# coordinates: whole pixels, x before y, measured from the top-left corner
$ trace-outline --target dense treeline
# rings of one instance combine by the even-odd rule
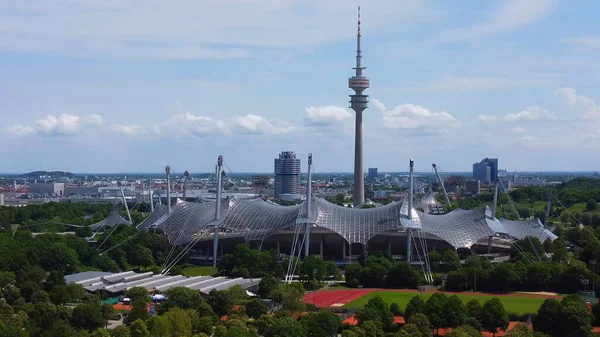
[[[41,204],[29,205],[22,207],[14,207],[0,206],[0,226],[6,228],[12,224],[16,224],[26,226],[34,223],[38,221],[64,223],[79,225],[91,224],[100,221],[106,217],[112,209],[113,205],[107,204],[93,204],[81,202],[69,203],[63,203],[52,202]]]

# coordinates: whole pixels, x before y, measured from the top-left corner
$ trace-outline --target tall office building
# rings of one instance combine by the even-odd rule
[[[356,51],[356,58],[355,75],[349,79],[349,88],[355,91],[355,95],[350,95],[350,108],[354,110],[356,115],[355,126],[355,150],[354,173],[354,177],[353,206],[361,206],[364,202],[364,176],[363,159],[362,136],[362,113],[368,106],[368,95],[364,95],[363,91],[369,88],[370,82],[368,77],[363,76],[362,71],[366,68],[361,65],[362,56],[361,51],[360,11],[358,6],[357,52]]]
[[[287,200],[296,200],[300,199],[300,183],[301,163],[300,159],[296,158],[296,154],[291,151],[283,151],[274,161],[274,171],[275,175],[274,188],[274,194],[276,198]]]
[[[368,168],[368,180],[372,182],[377,180],[378,176],[378,169],[376,168]]]
[[[473,164],[473,179],[479,181],[483,183],[495,183],[497,179],[498,173],[498,158],[484,158],[481,162]]]

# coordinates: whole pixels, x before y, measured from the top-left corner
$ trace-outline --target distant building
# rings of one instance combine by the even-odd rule
[[[478,180],[482,183],[486,184],[491,183],[495,183],[497,179],[498,173],[498,158],[484,158],[481,162],[473,164],[473,179]]]
[[[368,180],[372,182],[377,180],[378,176],[378,169],[376,168],[368,168]]]
[[[300,185],[301,161],[297,158],[295,153],[291,151],[283,151],[274,161],[274,171],[275,175],[274,190],[274,197],[284,200],[296,200],[300,199]]]
[[[467,180],[469,181],[465,181],[465,189],[470,193],[473,195],[481,194],[480,181],[476,180]]]
[[[259,188],[267,188],[269,185],[271,177],[267,175],[256,175],[252,177],[252,186]]]
[[[48,194],[54,194],[58,196],[64,196],[65,184],[63,183],[33,183],[29,185],[29,193]]]

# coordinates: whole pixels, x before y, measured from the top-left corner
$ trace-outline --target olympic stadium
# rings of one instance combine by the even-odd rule
[[[387,251],[398,260],[407,259],[412,245],[413,253],[411,262],[433,250],[457,249],[459,255],[468,252],[500,254],[506,253],[514,240],[532,236],[544,241],[548,239],[553,240],[557,237],[542,225],[539,220],[515,221],[496,219],[488,206],[473,210],[457,209],[443,215],[426,214],[411,207],[412,215],[408,216],[408,202],[402,201],[372,208],[349,208],[334,204],[322,198],[313,196],[310,201],[310,216],[307,216],[308,201],[292,206],[281,206],[258,197],[252,198],[226,197],[220,204],[220,219],[215,221],[216,201],[203,201],[193,202],[177,200],[169,212],[169,206],[158,204],[150,215],[137,228],[164,233],[171,244],[190,247],[191,253],[195,258],[208,261],[213,259],[215,227],[217,228],[218,242],[217,256],[231,252],[238,243],[247,242],[255,249],[274,249],[282,257],[291,255],[294,242],[300,247],[305,247],[307,240],[310,254],[318,255],[325,259],[340,262],[347,262],[369,251]],[[308,236],[304,237],[307,222],[310,229]],[[112,214],[111,219],[119,220]]]

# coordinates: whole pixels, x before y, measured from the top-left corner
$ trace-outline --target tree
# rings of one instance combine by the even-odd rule
[[[228,314],[232,306],[228,293],[225,291],[213,289],[210,292],[207,299],[208,304],[212,307],[213,311],[220,317]]]
[[[173,308],[168,311],[164,316],[168,319],[171,333],[172,336],[183,337],[190,337],[192,334],[192,326],[190,318],[187,313],[183,309],[179,308]]]
[[[165,293],[167,300],[162,303],[159,309],[159,313],[165,313],[172,308],[177,307],[183,309],[198,309],[204,301],[202,297],[199,292],[185,287],[176,287],[168,290]]]
[[[132,336],[128,327],[121,325],[116,327],[109,332],[111,337],[130,337]],[[149,335],[145,335],[146,337]]]
[[[417,327],[420,332],[421,336],[429,336],[430,334],[430,323],[428,319],[424,314],[420,313],[417,313],[409,317],[407,322],[408,324],[412,324]]]
[[[481,321],[482,306],[480,302],[477,300],[472,300],[468,302],[467,302],[466,306],[467,310],[467,315],[468,317],[472,317],[478,320],[479,321]]]
[[[413,296],[409,301],[404,312],[404,316],[408,318],[417,313],[425,313],[425,303],[422,298],[421,296]]]
[[[322,310],[317,313],[313,313],[309,315],[302,317],[300,322],[305,326],[308,336],[315,337],[328,337],[337,335],[338,330],[341,322],[338,316],[331,312],[326,310]]]
[[[427,301],[424,308],[425,312],[431,324],[436,331],[446,326],[444,311],[444,308],[447,301],[447,297],[441,293],[434,293]]]
[[[264,337],[305,337],[307,334],[306,328],[301,324],[297,321],[289,317],[283,317],[285,318],[276,319],[267,330]]]
[[[538,310],[537,314],[533,320],[532,324],[534,331],[543,333],[548,334],[552,334],[553,331],[561,331],[559,318],[560,304],[556,299],[551,298],[544,301]]]
[[[395,288],[417,288],[419,285],[419,276],[416,270],[406,262],[398,262],[392,266],[389,270],[387,277],[387,283],[388,287]]]
[[[303,311],[305,307],[305,303],[303,302],[304,294],[305,294],[304,289],[302,285],[298,283],[293,283],[291,284],[285,284],[280,286],[281,296],[283,309],[289,311],[295,312],[299,312]]]
[[[43,254],[41,262],[42,267],[46,270],[49,271],[55,270],[60,271],[66,274],[72,274],[76,269],[79,262],[77,254],[72,248],[61,242],[57,242],[46,248],[45,254]]]
[[[367,321],[363,323],[362,322],[361,327],[364,331],[364,336],[367,337],[383,337],[384,335],[383,324],[379,321]],[[418,334],[418,329],[417,332]]]
[[[390,306],[390,312],[395,316],[402,316],[402,312],[399,306],[396,302],[393,302]]]
[[[464,326],[459,326],[459,327],[446,334],[446,336],[453,337],[479,337],[481,336],[481,332],[468,325],[462,325]]]
[[[67,303],[68,300],[69,302],[69,294],[67,290],[67,287],[63,285],[55,285],[49,294],[51,302],[56,305],[61,305]]]
[[[81,304],[74,308],[72,312],[71,324],[74,328],[81,329],[85,329],[89,331],[95,330],[103,326],[104,326],[105,322],[99,305],[95,304]]]
[[[170,336],[171,332],[169,320],[164,316],[153,316],[148,320],[147,325],[150,331],[150,337],[161,337]]]
[[[381,297],[377,296],[370,299],[363,309],[359,311],[356,315],[357,320],[361,325],[367,321],[373,321],[380,322],[383,327],[389,327],[394,323],[394,318],[387,305]]]
[[[533,337],[533,333],[529,328],[528,326],[523,323],[518,323],[516,326],[506,333],[505,337]]]
[[[112,304],[102,304],[101,306],[101,310],[103,318],[105,322],[105,326],[106,328],[108,324],[108,320],[112,319],[115,314],[115,310]]]
[[[563,336],[591,336],[591,332],[592,328],[591,324],[592,318],[583,300],[577,295],[567,295],[561,302],[558,317],[561,324]]]
[[[274,320],[275,319],[270,316],[264,315],[255,321],[255,325],[258,331],[259,335],[265,335],[265,334],[269,327],[273,324]]]
[[[146,324],[143,320],[139,319],[138,319],[134,321],[133,321],[130,326],[129,328],[131,337],[147,337],[149,336],[149,332]]]
[[[267,306],[260,300],[258,299],[252,299],[246,303],[246,314],[251,318],[257,319],[268,312]]]
[[[147,307],[147,302],[140,298],[136,298],[136,299],[132,301],[132,308],[129,314],[126,318],[126,324],[130,324],[135,321],[138,320],[146,321],[149,317],[149,313]]]
[[[598,208],[598,202],[594,199],[589,199],[586,204],[586,211],[589,212],[593,212],[597,210]]]
[[[133,249],[130,254],[129,261],[131,264],[139,267],[143,267],[145,269],[153,265],[155,261],[151,250],[139,244],[137,244]]]
[[[410,334],[410,336],[422,337],[423,336],[420,330],[416,325],[410,323],[406,323],[402,328],[402,330]],[[430,334],[429,329],[426,336]]]
[[[482,309],[482,319],[481,323],[484,330],[488,331],[494,335],[500,330],[507,330],[509,322],[509,318],[507,313],[504,307],[498,298],[493,298],[493,299],[486,301]]]
[[[259,283],[258,288],[258,295],[262,298],[272,298],[274,292],[278,289],[279,283],[271,274],[266,274],[261,280]]]
[[[148,292],[144,287],[138,286],[136,286],[131,288],[125,292],[126,296],[130,298],[132,303],[133,301],[139,300],[144,302],[148,302],[150,299]]]
[[[227,293],[229,300],[232,305],[241,305],[245,303],[248,299],[248,295],[246,291],[239,285],[235,285],[227,289]]]
[[[459,297],[455,295],[449,297],[444,305],[443,309],[443,313],[444,317],[445,327],[455,328],[461,325],[465,324],[468,314],[467,308]]]

